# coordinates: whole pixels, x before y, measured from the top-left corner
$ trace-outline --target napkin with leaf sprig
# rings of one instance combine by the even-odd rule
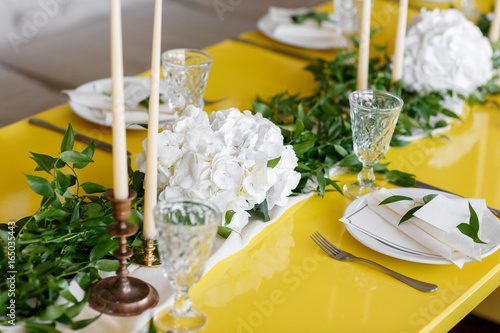
[[[395,195],[385,188],[372,193],[366,197],[367,208],[374,212],[378,218],[369,221],[371,233],[379,234],[378,237],[385,237],[394,238],[395,233],[403,234],[405,246],[433,255],[437,255],[446,259],[461,268],[464,264],[472,259],[481,261],[483,252],[500,245],[500,222],[488,209],[484,199],[450,198],[441,194],[429,194],[421,197],[415,196]],[[349,222],[356,224],[356,221],[351,218]],[[340,220],[346,222],[344,218]]]

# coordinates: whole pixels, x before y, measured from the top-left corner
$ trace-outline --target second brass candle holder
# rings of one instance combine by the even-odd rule
[[[142,238],[145,242],[145,246],[136,246],[133,248],[134,254],[131,259],[132,263],[145,267],[152,267],[152,268],[161,266],[161,262],[158,250],[154,243],[154,240]]]

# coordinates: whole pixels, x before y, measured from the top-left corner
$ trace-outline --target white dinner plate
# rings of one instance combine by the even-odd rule
[[[443,265],[452,264],[451,262],[441,257],[413,254],[389,245],[378,240],[358,229],[348,223],[344,223],[347,230],[356,240],[373,250],[389,256],[407,261],[429,264]],[[422,197],[428,194],[438,193],[451,198],[457,196],[444,192],[424,189],[408,188],[397,188],[389,190],[396,195],[415,196]],[[353,201],[346,209],[344,213],[344,216],[348,215],[353,212],[366,201],[364,196]],[[483,247],[481,252],[482,258],[484,258],[492,254],[500,248],[500,246],[494,246],[490,247]],[[471,258],[468,262],[475,261]]]
[[[88,121],[104,126],[111,127],[112,125],[112,121],[111,117],[101,117],[99,112],[87,106],[76,103],[69,100],[69,105],[76,114]],[[105,78],[92,81],[84,84],[76,88],[75,91],[86,92],[96,92],[98,88],[100,91],[111,91],[112,82],[111,78]],[[144,81],[145,80],[150,80],[149,78],[137,77],[134,76],[130,77],[124,77],[124,83]],[[146,129],[135,122],[126,121],[127,129],[143,130]],[[175,119],[177,115],[160,114],[160,121]],[[147,123],[147,119],[146,121],[143,123]]]
[[[333,40],[330,42],[306,41],[300,41],[292,39],[284,38],[279,37],[274,34],[272,29],[273,25],[269,15],[267,14],[260,18],[257,24],[258,29],[265,35],[270,38],[282,43],[293,46],[302,48],[313,49],[337,49],[346,47],[346,43]]]

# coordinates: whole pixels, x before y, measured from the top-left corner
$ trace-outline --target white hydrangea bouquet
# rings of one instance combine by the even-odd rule
[[[288,204],[288,197],[299,183],[301,175],[294,170],[297,165],[297,158],[292,146],[284,146],[280,128],[260,114],[253,115],[250,111],[241,112],[236,108],[213,112],[208,116],[206,112],[191,105],[175,120],[166,124],[158,139],[158,187],[160,200],[181,196],[206,200],[216,205],[223,213],[222,225],[238,232],[247,224],[250,215],[248,211],[259,205],[265,210],[272,209],[275,205],[282,206]],[[136,163],[140,171],[146,172],[146,155],[143,151],[138,157]],[[147,140],[142,143],[145,150]]]
[[[494,76],[492,46],[488,39],[475,24],[468,20],[463,13],[456,9],[441,10],[437,9],[429,11],[424,8],[419,15],[414,16],[409,25],[405,42],[405,52],[403,66],[403,78],[406,90],[422,93],[437,91],[444,96],[443,106],[459,115],[463,112],[464,105],[463,99],[476,92],[479,87],[484,85]],[[434,123],[445,118],[441,116],[433,120]],[[454,94],[448,94],[451,90]]]

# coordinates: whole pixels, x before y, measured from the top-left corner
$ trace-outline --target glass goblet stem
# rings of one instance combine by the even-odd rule
[[[358,181],[361,186],[368,187],[372,187],[375,180],[375,175],[373,171],[373,163],[363,163],[363,167],[361,171],[358,174]]]
[[[189,289],[185,288],[178,288],[174,299],[173,310],[174,314],[177,315],[181,316],[187,313],[192,309],[193,303],[188,294]]]

